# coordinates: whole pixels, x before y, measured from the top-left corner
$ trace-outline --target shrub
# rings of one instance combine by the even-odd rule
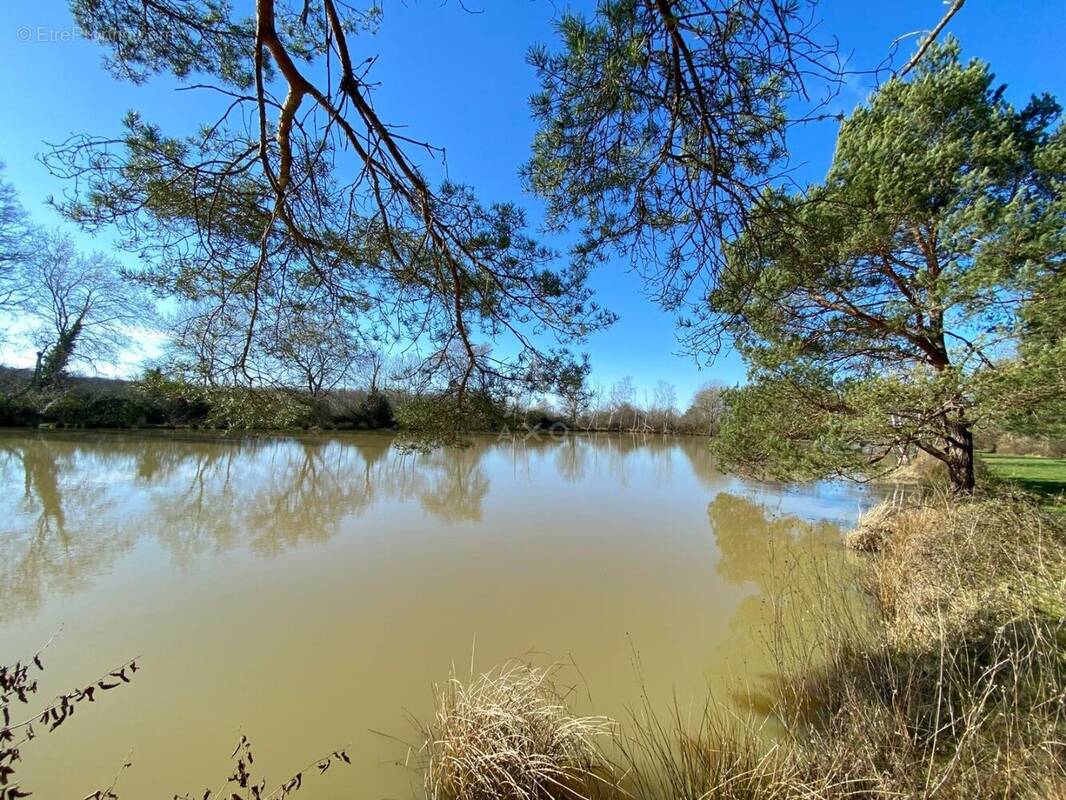
[[[205,390],[204,398],[210,409],[203,422],[207,427],[244,430],[293,429],[315,426],[321,421],[309,397],[285,390],[261,389],[237,386],[213,387]]]
[[[524,415],[523,422],[527,428],[537,430],[565,431],[570,428],[570,423],[566,420],[544,409],[537,408],[527,411]]]
[[[84,428],[126,428],[145,424],[151,415],[151,408],[142,398],[122,393],[79,389],[62,392],[46,391],[31,391],[0,400],[0,425],[15,426],[31,426],[46,424],[61,427]]]
[[[149,424],[179,425],[202,424],[212,409],[204,389],[182,380],[166,376],[158,368],[147,371],[142,379],[131,384],[131,392],[140,398],[149,410]]]
[[[145,424],[147,415],[145,406],[134,397],[111,394],[94,394],[78,392],[65,392],[42,406],[40,414],[43,419],[63,427],[92,428],[125,428]]]
[[[470,391],[465,395],[461,407],[455,395],[428,395],[416,396],[396,408],[396,421],[401,430],[400,447],[420,450],[426,450],[441,445],[464,445],[469,443],[462,434],[469,432],[482,432],[499,430],[504,424],[506,415],[503,408],[488,392]]]
[[[1005,433],[998,436],[992,444],[991,450],[996,453],[1007,455],[1053,457],[1057,458],[1066,455],[1066,441],[1058,438],[1048,437],[1041,437],[1012,433]]]
[[[165,375],[158,370],[150,370],[143,379],[135,384],[133,393],[154,410],[155,417],[169,424],[191,424],[214,428],[247,430],[304,428],[317,425],[323,421],[323,416],[308,394],[293,391],[232,385],[226,386],[214,386],[204,385]]]
[[[9,427],[33,426],[40,422],[39,416],[35,407],[23,396],[2,394],[0,398],[0,426]]]
[[[387,396],[380,392],[371,392],[360,403],[357,410],[357,425],[371,429],[381,429],[394,427],[395,421],[392,406]]]

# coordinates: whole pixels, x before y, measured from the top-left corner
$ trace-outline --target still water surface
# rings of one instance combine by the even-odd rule
[[[698,708],[709,693],[727,702],[735,681],[760,681],[769,669],[765,638],[782,583],[800,580],[794,561],[841,562],[840,530],[874,499],[857,488],[828,484],[789,486],[749,483],[716,472],[704,440],[620,436],[530,440],[481,438],[470,447],[419,454],[398,452],[384,434],[283,438],[0,431],[0,663],[28,657],[62,625],[47,653],[41,699],[89,680],[136,656],[141,667],[132,683],[79,710],[75,719],[27,748],[21,778],[41,798],[79,797],[109,782],[128,754],[132,763],[118,785],[123,798],[164,798],[219,785],[228,774],[228,756],[241,732],[249,736],[270,781],[279,781],[325,752],[347,745],[355,764],[316,781],[315,798],[409,798],[418,794],[420,774],[402,762],[415,734],[408,717],[426,719],[433,707],[432,684],[516,658],[573,663],[561,675],[581,687],[574,700],[583,709],[622,718],[639,702],[642,682],[652,701]]]

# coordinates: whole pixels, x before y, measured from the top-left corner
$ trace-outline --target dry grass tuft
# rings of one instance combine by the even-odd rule
[[[883,477],[884,481],[898,485],[914,484],[941,488],[946,489],[949,484],[947,467],[943,462],[923,451],[919,450],[897,466],[893,470]],[[975,469],[979,484],[988,484],[990,478],[989,471],[980,458],[976,460]]]
[[[886,480],[896,484],[926,484],[938,485],[947,483],[947,470],[944,463],[922,451],[918,451],[905,461],[899,464],[890,474],[886,476]]]
[[[854,529],[845,534],[845,545],[850,549],[862,552],[876,552],[881,550],[886,540],[892,533],[895,527],[895,517],[900,510],[897,505],[890,503],[881,503],[870,509],[861,516]]]
[[[542,669],[521,663],[508,665],[479,676],[466,685],[454,677],[439,691],[436,718],[426,733],[425,749],[428,759],[424,785],[431,800],[544,800],[548,798],[584,798],[606,779],[607,764],[596,739],[610,735],[614,726],[607,718],[575,716],[567,707],[565,694],[559,691],[554,680],[555,669]]]
[[[816,797],[985,797],[1042,798],[1066,796],[1066,534],[1058,520],[1025,503],[1007,498],[960,500],[940,496],[878,516],[885,528],[882,551],[871,558],[864,582],[875,602],[877,625],[864,636],[833,630],[827,663],[798,671],[783,684],[779,709],[787,718],[793,758],[799,760],[808,779],[816,775],[832,776],[839,791],[817,793]]]
[[[883,613],[887,635],[898,644],[927,644],[973,634],[979,629],[992,629],[1036,613],[1051,619],[1063,617],[1066,582],[1066,543],[1061,524],[1029,503],[1002,498],[961,501],[938,496],[914,507],[895,509],[883,516],[884,552],[874,563],[869,587]]]
[[[687,720],[676,704],[668,715],[646,706],[634,717],[618,739],[620,781],[615,793],[618,798],[661,800],[762,800],[788,796],[785,792],[798,776],[795,766],[788,760],[786,748],[768,747],[761,723],[753,717],[739,718],[726,709],[709,701],[696,721]]]

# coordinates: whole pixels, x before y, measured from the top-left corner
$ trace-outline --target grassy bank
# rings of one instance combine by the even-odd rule
[[[1066,459],[986,453],[980,456],[992,475],[1002,480],[1007,481],[1039,497],[1045,503],[1063,506],[1066,502]]]
[[[932,797],[959,798],[1066,798],[1066,532],[1061,519],[1025,502],[1000,498],[953,502],[941,497],[878,512],[881,548],[862,558],[859,581],[870,601],[870,620],[828,619],[817,641],[798,642],[777,656],[779,677],[755,714],[709,705],[702,721],[645,712],[607,727],[601,719],[576,717],[543,673],[511,669],[480,677],[467,687],[453,685],[442,695],[438,715],[427,731],[427,792],[435,800],[637,797],[649,800]],[[764,734],[769,723],[778,733],[771,739]]]

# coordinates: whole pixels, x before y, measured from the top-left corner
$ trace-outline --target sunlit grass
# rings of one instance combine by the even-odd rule
[[[980,455],[993,476],[1012,483],[1029,492],[1039,495],[1050,505],[1058,505],[1060,509],[1066,509],[1066,468],[1066,459],[1047,458],[1034,456],[1021,456],[986,453]]]

